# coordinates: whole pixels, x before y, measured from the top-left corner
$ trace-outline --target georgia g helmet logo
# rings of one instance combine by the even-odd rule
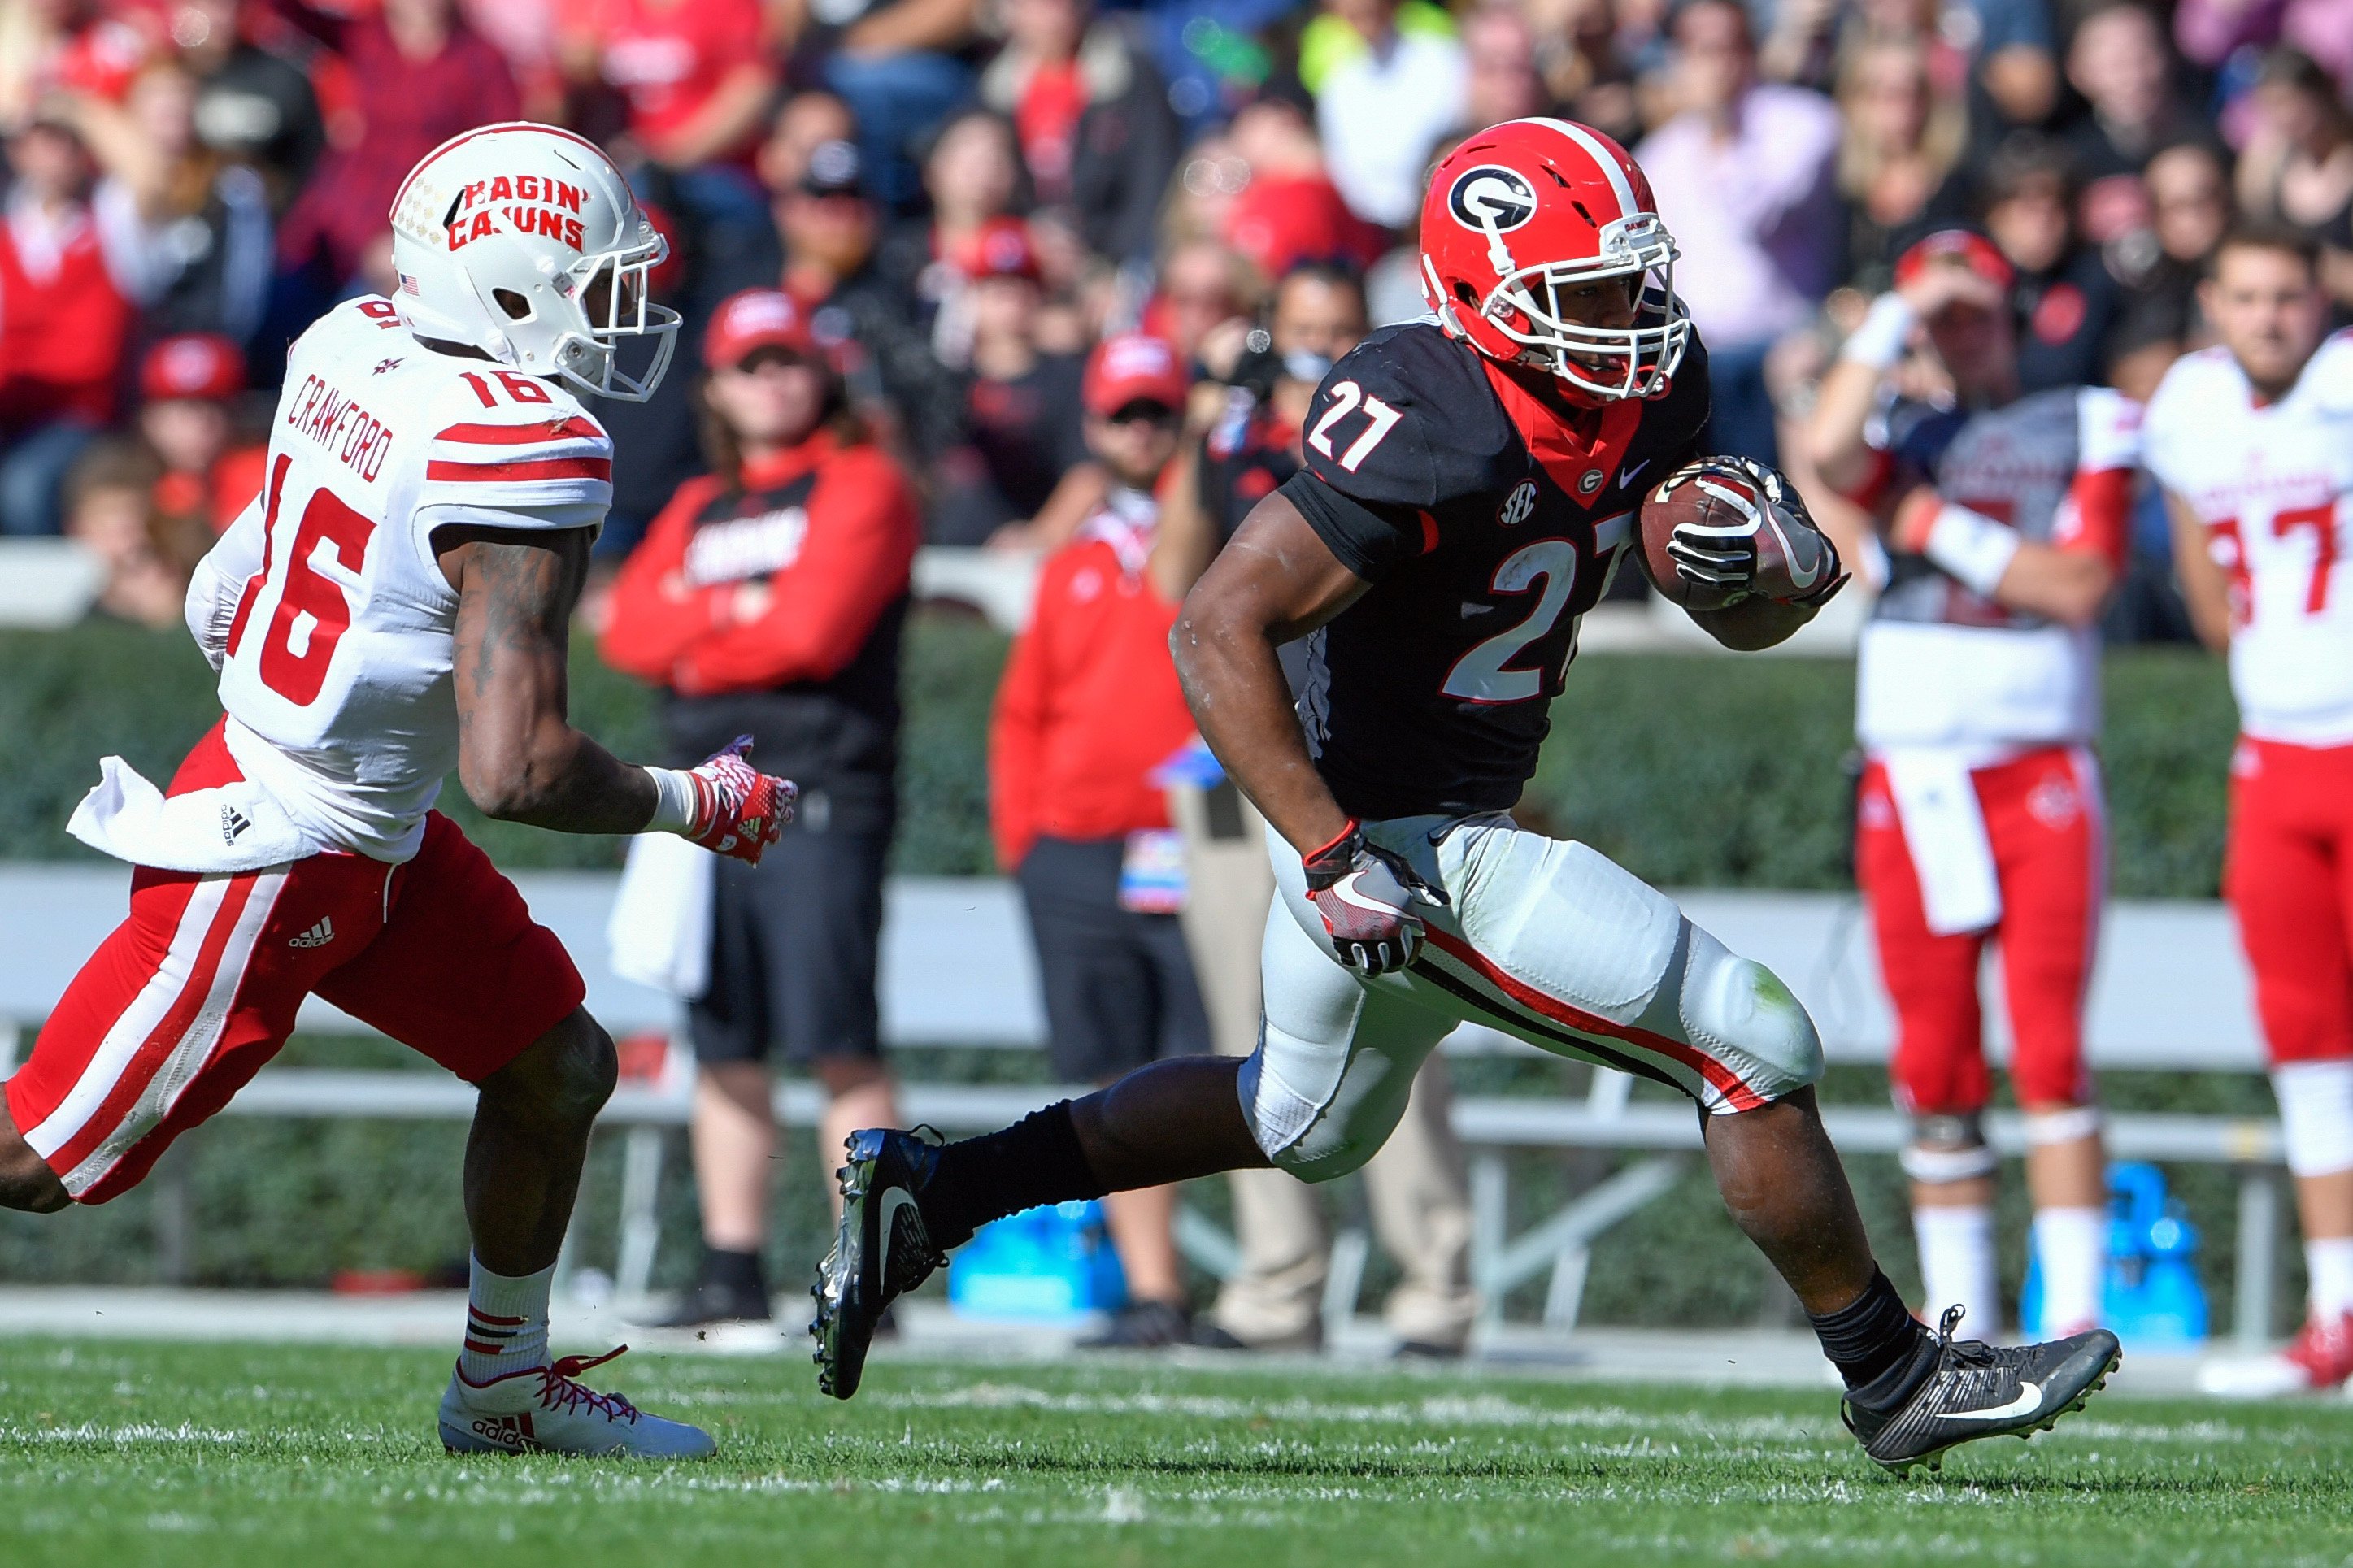
[[[1448,207],[1454,219],[1468,230],[1493,235],[1514,230],[1530,222],[1537,210],[1535,193],[1526,179],[1514,170],[1487,163],[1465,170],[1454,179],[1448,195]]]

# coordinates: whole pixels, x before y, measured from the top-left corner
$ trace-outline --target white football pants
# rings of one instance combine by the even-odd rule
[[[1277,1165],[1315,1182],[1360,1168],[1399,1122],[1416,1071],[1439,1040],[1463,1020],[1484,1022],[1546,1049],[1675,1085],[1714,1115],[1756,1109],[1818,1080],[1823,1068],[1820,1042],[1810,1018],[1785,985],[1763,966],[1734,956],[1667,899],[1587,846],[1525,832],[1501,813],[1468,817],[1420,816],[1365,823],[1366,834],[1450,896],[1450,908],[1416,905],[1428,933],[1409,971],[1366,979],[1341,965],[1306,890],[1298,855],[1270,831],[1281,918],[1268,919],[1261,961],[1265,1016],[1261,1043],[1240,1074],[1241,1106],[1260,1145]]]

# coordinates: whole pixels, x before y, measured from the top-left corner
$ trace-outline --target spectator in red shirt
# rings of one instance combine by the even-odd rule
[[[999,688],[990,736],[991,818],[1000,863],[1018,878],[1037,948],[1050,1028],[1049,1056],[1060,1079],[1108,1083],[1152,1059],[1209,1049],[1208,1026],[1179,923],[1182,852],[1152,773],[1191,738],[1194,730],[1166,646],[1177,605],[1156,594],[1145,572],[1157,509],[1151,492],[1174,453],[1188,378],[1172,344],[1129,334],[1106,340],[1090,360],[1085,384],[1086,438],[1113,482],[1105,500],[1071,542],[1048,559],[1039,580],[1031,624],[1016,642]],[[1098,1344],[1137,1346],[1188,1342],[1191,1316],[1173,1237],[1174,1186],[1113,1194],[1105,1201],[1113,1237],[1127,1278],[1131,1301]]]
[[[849,411],[843,388],[788,296],[772,289],[742,291],[721,303],[705,335],[702,396],[713,473],[682,487],[618,574],[601,650],[613,666],[668,689],[662,717],[673,751],[703,755],[741,733],[754,736],[761,763],[800,784],[797,816],[756,868],[733,862],[716,868],[709,991],[688,1012],[700,1071],[691,1126],[706,1246],[698,1288],[670,1320],[675,1325],[769,1317],[761,1253],[775,1136],[767,1056],[776,1051],[819,1079],[830,1096],[818,1142],[827,1170],[853,1130],[898,1124],[892,1083],[881,1053],[875,986],[885,858],[895,819],[900,641],[917,536],[916,509],[907,482]]]
[[[0,212],[0,534],[57,533],[59,481],[81,449],[115,413],[117,381],[139,305],[154,295],[161,273],[154,244],[131,192],[115,180],[99,181],[82,142],[63,124],[39,121],[8,138],[5,153],[16,178]]]
[[[342,45],[357,93],[358,139],[328,153],[289,213],[280,237],[280,262],[289,268],[322,259],[331,287],[339,288],[358,274],[366,247],[388,231],[387,213],[403,176],[426,153],[465,130],[519,117],[521,100],[512,70],[499,51],[455,14],[452,0],[384,0],[381,12],[352,22]]]
[[[243,361],[235,344],[216,334],[191,333],[162,339],[146,354],[141,372],[140,430],[164,468],[153,490],[156,511],[166,520],[196,523],[206,539],[220,535],[261,489],[268,455],[265,445],[238,439],[231,405],[247,389]]]
[[[630,135],[649,158],[670,172],[688,206],[733,217],[756,216],[762,203],[749,167],[779,74],[766,54],[759,0],[586,0],[570,17],[563,51],[575,80],[597,76],[627,96]]]

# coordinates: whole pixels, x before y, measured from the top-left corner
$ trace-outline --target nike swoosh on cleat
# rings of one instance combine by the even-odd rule
[[[2040,1384],[2028,1382],[2022,1384],[2021,1394],[2010,1403],[1996,1408],[1977,1411],[1943,1413],[1946,1419],[1980,1421],[1996,1421],[2031,1414],[2041,1405],[2043,1392]]]
[[[878,1287],[887,1289],[891,1252],[895,1237],[895,1215],[900,1209],[915,1205],[914,1198],[904,1188],[894,1188],[883,1194],[881,1217],[881,1254],[875,1277]]]

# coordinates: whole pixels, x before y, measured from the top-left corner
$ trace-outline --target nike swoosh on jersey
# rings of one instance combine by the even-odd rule
[[[2000,1407],[1976,1411],[1950,1411],[1942,1413],[1947,1419],[1979,1421],[1995,1421],[2030,1415],[2039,1408],[2042,1399],[2042,1386],[2031,1382],[2021,1384],[2021,1392],[2016,1399]]]
[[[1640,462],[1620,469],[1617,482],[1618,489],[1630,486],[1640,473],[1649,466],[1650,459],[1646,458]]]

